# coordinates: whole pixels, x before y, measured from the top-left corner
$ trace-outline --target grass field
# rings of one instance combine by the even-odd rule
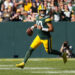
[[[21,69],[16,67],[15,64],[20,63],[22,61],[24,60],[22,59],[0,59],[0,75],[75,75],[75,59],[74,58],[68,59],[68,61],[65,65],[63,62],[61,58],[37,58],[35,59],[29,59],[24,68],[25,69]]]

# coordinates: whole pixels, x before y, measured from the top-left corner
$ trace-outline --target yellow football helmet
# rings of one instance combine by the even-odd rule
[[[38,10],[39,15],[41,16],[45,16],[46,12],[46,8],[42,5],[39,5]]]

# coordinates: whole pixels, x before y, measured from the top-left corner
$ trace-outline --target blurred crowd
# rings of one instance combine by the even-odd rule
[[[51,19],[56,22],[61,21],[66,21],[75,22],[75,0],[0,0],[0,22],[15,21],[31,22],[34,22],[36,18],[36,17],[38,14],[39,13],[38,10],[41,4],[42,5],[43,4],[46,9],[47,16],[48,15],[50,15]]]

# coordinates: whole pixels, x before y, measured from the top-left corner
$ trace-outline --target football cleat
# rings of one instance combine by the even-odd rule
[[[63,62],[66,63],[67,61],[67,56],[66,52],[63,52],[62,54]]]
[[[16,64],[16,67],[23,68],[24,68],[24,64],[25,65],[23,61],[22,63]]]

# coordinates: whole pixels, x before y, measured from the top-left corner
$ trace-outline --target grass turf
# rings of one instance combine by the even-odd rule
[[[72,60],[72,58],[67,60],[69,61],[65,64],[64,64],[62,59],[60,58],[36,58],[34,59],[29,59],[27,63],[25,65],[24,69],[17,68],[15,65],[18,63],[20,63],[20,62],[24,60],[22,59],[0,59],[0,75],[75,75],[75,59],[73,58]]]

